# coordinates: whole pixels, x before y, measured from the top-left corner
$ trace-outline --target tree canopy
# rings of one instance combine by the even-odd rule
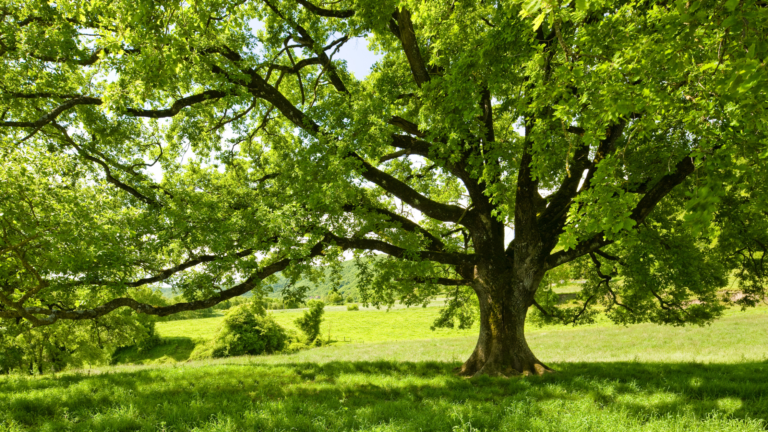
[[[601,307],[617,322],[706,323],[719,316],[728,300],[751,306],[764,298],[766,230],[766,74],[768,6],[765,1],[670,1],[578,0],[571,2],[509,1],[254,0],[45,2],[1,0],[0,8],[0,135],[3,161],[0,179],[0,317],[40,326],[63,320],[93,319],[123,306],[154,316],[204,308],[250,291],[259,291],[278,271],[294,279],[321,264],[338,263],[346,250],[360,257],[361,295],[367,302],[419,304],[446,292],[453,298],[440,322],[468,321],[468,308],[479,308],[480,334],[477,347],[462,369],[463,374],[543,373],[549,369],[528,349],[523,329],[529,307],[542,319],[580,323]],[[560,307],[540,284],[547,272],[576,261],[589,269],[579,308]],[[353,38],[363,38],[381,58],[367,77],[355,77],[335,55]],[[170,284],[190,301],[158,307],[131,298],[131,288]],[[733,275],[739,295],[721,298]],[[514,240],[504,239],[505,226],[514,229]]]

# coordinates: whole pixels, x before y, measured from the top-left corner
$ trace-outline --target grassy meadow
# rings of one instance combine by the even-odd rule
[[[36,377],[0,377],[0,431],[452,431],[765,431],[768,427],[768,308],[731,312],[708,327],[664,327],[647,324],[624,327],[602,322],[584,327],[553,326],[527,329],[533,352],[559,372],[542,377],[461,379],[451,372],[472,352],[477,330],[428,330],[438,308],[414,308],[389,311],[364,310],[357,312],[328,310],[324,330],[336,343],[321,348],[280,355],[186,361],[194,350],[215,335],[220,317],[162,323],[158,328],[166,343],[155,349],[167,349],[167,341],[191,341],[187,357],[153,359],[144,352],[144,365],[128,364]],[[290,311],[274,314],[279,323],[289,325],[300,312]]]

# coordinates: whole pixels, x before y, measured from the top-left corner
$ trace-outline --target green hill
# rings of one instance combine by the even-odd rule
[[[296,287],[305,285],[309,287],[307,294],[309,298],[316,297],[323,297],[335,287],[345,298],[349,296],[358,296],[357,288],[358,278],[357,270],[354,260],[350,260],[342,263],[338,278],[331,277],[331,271],[329,268],[325,270],[325,276],[324,280],[320,280],[315,283],[303,276],[295,285]],[[279,297],[281,292],[287,287],[289,280],[281,274],[278,274],[278,281],[272,285],[273,291],[269,297]]]

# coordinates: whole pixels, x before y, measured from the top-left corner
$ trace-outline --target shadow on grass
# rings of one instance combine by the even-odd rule
[[[764,430],[768,422],[768,362],[731,364],[661,363],[566,363],[554,365],[560,372],[542,377],[504,379],[483,377],[465,380],[452,374],[455,363],[370,362],[290,363],[278,365],[261,365],[245,357],[241,363],[203,366],[174,366],[93,376],[78,375],[0,380],[0,422],[36,430],[156,430],[162,425],[168,430],[338,430],[449,430],[463,431],[528,429],[533,430],[607,430],[630,429],[629,425],[667,430]]]
[[[118,349],[113,355],[112,364],[137,364],[163,362],[183,362],[189,359],[197,344],[193,339],[184,337],[161,338],[161,343],[149,349],[141,350],[135,346],[126,347]]]

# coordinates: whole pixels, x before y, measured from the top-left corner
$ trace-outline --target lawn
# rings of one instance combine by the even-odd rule
[[[764,431],[768,426],[768,319],[765,308],[742,313],[732,312],[709,327],[614,326],[603,324],[582,328],[549,327],[529,330],[530,345],[539,356],[559,372],[544,377],[462,379],[451,373],[473,348],[474,336],[339,344],[292,354],[150,365],[125,365],[51,376],[0,378],[0,431],[237,431],[246,430],[283,431],[619,431]],[[379,312],[360,312],[358,319],[369,313],[374,320]]]
[[[728,310],[724,317],[708,327],[674,327],[645,324],[628,327],[616,326],[603,317],[591,325],[575,327],[564,325],[526,328],[529,342],[538,354],[543,351],[548,354],[540,356],[544,360],[553,358],[566,360],[599,361],[609,355],[611,360],[624,361],[640,358],[651,360],[670,360],[721,361],[734,355],[722,350],[722,340],[733,341],[740,350],[749,348],[753,351],[744,352],[745,358],[763,359],[762,355],[768,352],[768,335],[764,335],[761,345],[749,341],[749,327],[758,323],[768,330],[768,308],[759,308],[742,312],[737,309]],[[400,346],[402,341],[418,340],[414,347],[440,345],[450,360],[462,360],[474,345],[478,331],[477,324],[469,329],[429,329],[440,309],[436,307],[397,308],[389,311],[372,309],[348,312],[344,307],[328,307],[321,328],[321,338],[335,341],[332,345],[341,346],[393,341],[399,342],[383,346]],[[210,353],[210,342],[218,333],[222,316],[202,319],[175,321],[158,323],[157,330],[163,341],[161,345],[145,352],[128,349],[116,355],[116,363],[165,363],[207,358]],[[287,328],[295,329],[294,321],[303,311],[273,311],[276,321]],[[434,355],[419,358],[419,360],[435,360]],[[444,346],[449,338],[451,348]]]
[[[331,340],[341,344],[404,340],[427,339],[477,335],[477,326],[467,330],[453,329],[437,329],[433,331],[429,328],[439,313],[440,307],[428,307],[396,308],[388,311],[371,308],[364,308],[359,311],[347,311],[345,306],[327,307],[321,327],[321,335],[324,340]],[[157,332],[163,339],[163,344],[148,351],[139,353],[134,349],[121,350],[116,357],[116,363],[133,363],[170,362],[204,358],[210,355],[210,342],[218,333],[223,316],[209,318],[163,322],[157,324]],[[277,323],[287,328],[296,330],[294,320],[303,314],[303,310],[271,311]]]

